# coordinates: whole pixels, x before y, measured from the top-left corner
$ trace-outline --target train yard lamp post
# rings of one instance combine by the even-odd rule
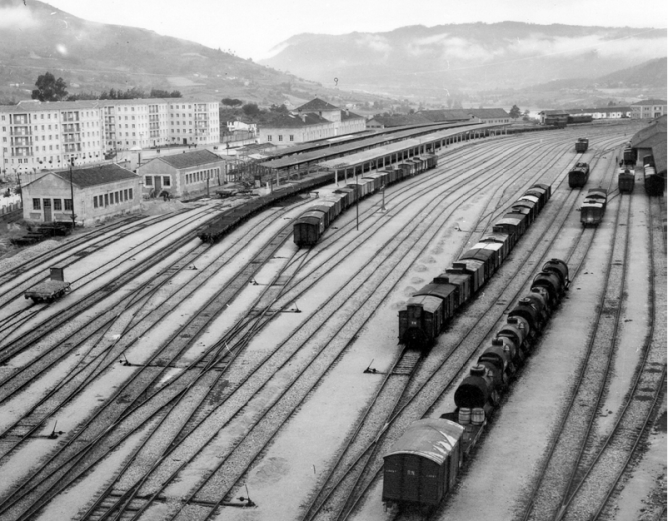
[[[75,227],[75,220],[76,216],[74,210],[74,201],[73,178],[73,173],[74,157],[70,157],[70,176],[71,198],[71,211],[72,227],[73,231]]]

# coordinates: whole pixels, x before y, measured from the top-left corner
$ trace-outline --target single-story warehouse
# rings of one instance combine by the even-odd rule
[[[211,188],[223,185],[225,181],[226,161],[211,151],[205,149],[195,151],[157,157],[151,160],[137,169],[138,174],[144,178],[143,195],[150,197],[158,197],[166,191],[170,197],[179,198],[197,193],[206,193],[207,187]]]
[[[141,209],[140,186],[140,177],[130,171],[115,164],[103,164],[68,170],[48,172],[22,187],[24,204],[23,209],[23,217],[25,221],[36,224],[57,221],[70,222],[74,219],[77,225],[89,226],[111,217],[137,211]]]

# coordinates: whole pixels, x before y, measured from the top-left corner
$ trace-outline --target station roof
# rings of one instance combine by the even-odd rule
[[[410,425],[406,431],[394,442],[385,458],[398,454],[413,454],[430,460],[440,465],[444,463],[448,455],[452,452],[465,430],[462,426],[454,422],[443,419],[431,418],[417,421]]]
[[[473,123],[468,122],[458,123],[444,123],[440,125],[450,125],[442,130],[431,130],[423,128],[412,128],[396,132],[390,135],[383,134],[349,144],[343,144],[305,153],[291,157],[285,157],[260,163],[264,168],[279,169],[288,168],[302,164],[326,161],[328,158],[337,157],[340,163],[347,162],[354,153],[349,156],[340,157],[357,149],[362,150],[385,145],[390,141],[400,142],[421,133],[421,138],[422,143],[438,139],[439,133],[445,133],[440,138],[454,135],[472,130],[491,128],[500,125]],[[379,156],[386,155],[378,153],[376,148],[375,154]],[[425,132],[429,132],[429,136],[425,136]],[[404,145],[404,149],[411,146]],[[432,123],[429,128],[436,125]]]

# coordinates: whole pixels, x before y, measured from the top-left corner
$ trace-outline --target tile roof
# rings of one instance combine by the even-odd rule
[[[106,184],[128,179],[137,179],[140,177],[132,172],[113,163],[96,165],[79,168],[75,167],[72,170],[72,183],[81,188]],[[70,170],[65,170],[53,171],[52,174],[62,179],[68,183],[70,182]]]
[[[666,100],[654,99],[651,99],[647,100],[642,100],[635,103],[632,103],[631,106],[648,105],[666,105],[668,104]]]
[[[486,118],[508,118],[511,116],[502,108],[481,108],[477,109],[465,109],[465,112],[471,114],[475,117],[483,119]]]
[[[264,130],[274,128],[295,128],[306,127],[312,125],[330,124],[333,122],[313,113],[302,113],[301,115],[285,114],[276,114],[271,121],[259,126]]]
[[[467,120],[471,119],[467,111],[458,109],[437,109],[433,110],[424,110],[417,112],[427,118],[429,121],[436,122],[459,120]]]
[[[356,114],[350,111],[344,110],[342,110],[341,115],[341,119],[342,121],[356,119],[365,119],[364,117]]]
[[[206,149],[189,152],[184,152],[179,154],[166,155],[152,160],[160,160],[177,169],[181,169],[186,168],[219,162],[223,160],[218,155]]]
[[[312,100],[301,106],[296,109],[297,111],[306,112],[312,111],[331,110],[342,110],[337,107],[325,101],[318,98]]]

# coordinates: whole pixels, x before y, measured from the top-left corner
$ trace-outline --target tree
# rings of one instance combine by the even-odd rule
[[[56,79],[50,72],[44,74],[39,76],[34,86],[38,88],[32,91],[32,99],[38,99],[41,101],[59,101],[68,95],[66,82],[61,78]]]
[[[221,101],[223,105],[234,107],[243,105],[243,103],[241,100],[234,98],[223,98]]]
[[[521,115],[521,111],[519,107],[517,105],[513,105],[509,112],[509,114],[511,118],[516,119]]]
[[[257,104],[253,103],[250,103],[243,105],[242,109],[244,113],[248,116],[256,116],[260,114],[260,110]]]

